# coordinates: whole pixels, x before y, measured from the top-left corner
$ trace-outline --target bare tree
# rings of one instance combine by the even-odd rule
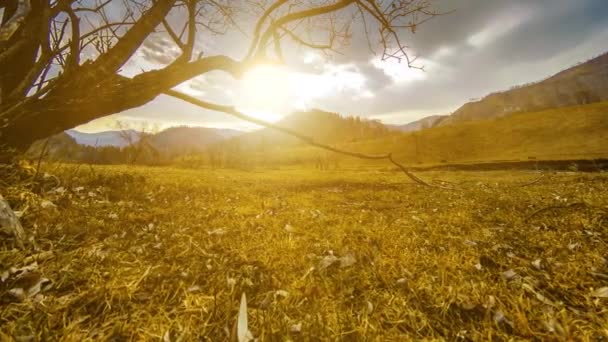
[[[122,121],[117,121],[114,126],[118,129],[118,133],[125,145],[124,149],[127,154],[127,164],[135,164],[144,151],[148,150],[154,154],[158,154],[158,152],[154,146],[150,142],[150,138],[159,131],[159,127],[157,125],[153,125],[147,122],[133,123]]]
[[[284,57],[285,44],[293,44],[330,53],[348,43],[354,25],[364,26],[370,48],[376,47],[383,58],[396,58],[410,65],[414,62],[408,55],[401,40],[403,31],[415,31],[417,26],[438,14],[431,9],[430,0],[315,0],[246,0],[242,1],[220,0],[49,0],[0,0],[0,7],[3,11],[0,29],[0,146],[23,151],[35,141],[98,118],[143,105],[163,93],[171,93],[174,87],[197,76],[218,70],[238,79],[253,64],[264,62],[289,63]],[[153,44],[159,40],[169,43],[162,56],[164,67],[127,76],[120,70],[146,44]],[[207,54],[206,46],[228,46],[237,31],[249,40],[237,59],[229,53]]]

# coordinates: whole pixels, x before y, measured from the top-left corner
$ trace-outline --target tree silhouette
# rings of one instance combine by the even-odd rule
[[[172,88],[195,77],[214,71],[223,72],[237,78],[256,63],[285,63],[283,51],[287,43],[331,53],[348,43],[354,25],[364,25],[370,47],[377,46],[383,58],[398,58],[410,65],[414,60],[409,57],[401,41],[404,30],[414,31],[418,26],[436,15],[428,0],[395,0],[391,1],[359,0],[306,1],[268,0],[233,1],[225,0],[50,0],[0,0],[0,7],[3,11],[0,29],[0,145],[7,149],[23,151],[35,141],[98,118],[143,105],[161,94],[174,92]],[[122,69],[144,45],[155,46],[156,59],[163,64],[160,68],[126,76]],[[228,54],[207,54],[205,47],[212,45],[228,47],[237,43],[233,38],[236,31],[249,38],[238,59]],[[218,105],[210,109],[222,110],[223,106]]]

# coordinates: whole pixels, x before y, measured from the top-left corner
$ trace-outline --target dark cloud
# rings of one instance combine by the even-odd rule
[[[430,59],[432,64],[426,68],[427,79],[381,88],[373,99],[365,99],[350,105],[365,111],[364,115],[376,115],[399,112],[408,113],[419,111],[423,115],[433,112],[450,111],[472,98],[481,97],[493,91],[505,89],[512,85],[535,81],[550,75],[575,63],[597,55],[608,48],[608,2],[604,0],[540,0],[533,2],[521,0],[504,1],[461,0],[442,3],[442,8],[455,9],[453,13],[435,18],[420,28],[417,33],[406,37],[412,52],[422,58],[421,64]],[[471,44],[471,37],[485,31],[489,39],[479,46]],[[403,115],[403,121],[416,119],[417,115]],[[441,48],[451,53],[438,54]],[[343,107],[336,101],[332,101],[332,105]]]
[[[359,66],[359,71],[366,76],[366,85],[369,90],[373,92],[379,91],[385,88],[390,85],[392,81],[390,77],[381,70],[375,67],[368,61],[368,62]]]

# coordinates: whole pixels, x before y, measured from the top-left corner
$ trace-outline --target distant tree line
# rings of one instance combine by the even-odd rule
[[[118,126],[125,146],[90,146],[80,145],[71,137],[64,133],[37,142],[29,149],[27,156],[33,160],[42,156],[47,160],[96,164],[174,165],[190,167],[226,168],[249,169],[257,167],[272,167],[276,165],[310,166],[322,170],[336,169],[340,164],[341,156],[314,149],[288,135],[267,129],[249,133],[236,137],[213,142],[209,137],[215,133],[211,130],[201,133],[194,128],[179,127],[157,132],[153,129],[137,127]],[[297,113],[286,118],[282,123],[312,137],[317,141],[333,145],[356,143],[360,142],[364,145],[369,141],[402,133],[391,131],[378,120],[370,120],[356,116],[343,116],[333,113],[316,110]],[[171,130],[178,130],[177,134],[164,134]],[[202,145],[192,144],[199,138]],[[198,134],[205,135],[202,139]]]

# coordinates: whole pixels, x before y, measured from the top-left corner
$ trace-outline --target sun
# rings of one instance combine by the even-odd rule
[[[240,84],[239,95],[237,99],[237,107],[244,112],[259,119],[273,122],[278,120],[287,114],[290,110],[290,103],[293,96],[291,89],[289,77],[289,73],[285,67],[269,65],[260,65],[249,71],[245,74]]]
[[[327,63],[320,66],[319,72],[313,73],[304,72],[290,69],[286,66],[278,65],[259,65],[247,72],[242,79],[236,92],[235,103],[237,109],[256,118],[271,122],[275,122],[295,111],[307,110],[318,105],[319,101],[336,96],[349,96],[353,98],[369,98],[374,96],[365,87],[366,78],[351,64],[337,65]]]

